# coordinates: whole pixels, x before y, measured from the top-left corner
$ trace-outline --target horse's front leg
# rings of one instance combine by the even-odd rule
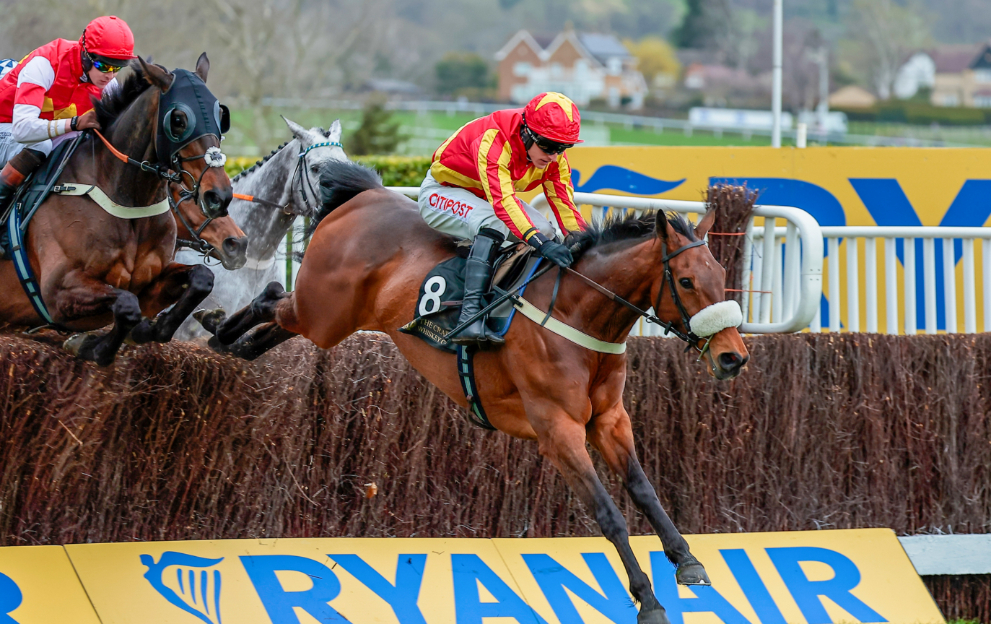
[[[187,265],[171,262],[156,279],[140,295],[141,308],[149,318],[142,320],[131,332],[130,338],[136,345],[151,342],[169,342],[180,326],[213,289],[214,273],[204,265]],[[171,310],[159,312],[171,305]]]
[[[634,502],[645,515],[661,540],[667,557],[676,567],[676,581],[683,585],[709,585],[710,581],[703,566],[691,553],[687,542],[677,529],[661,505],[655,490],[648,480],[636,456],[630,418],[623,405],[619,403],[604,413],[595,416],[588,428],[589,441],[599,451],[610,468],[620,477]]]
[[[77,283],[59,290],[53,299],[56,323],[70,323],[75,320],[81,320],[106,314],[108,307],[113,316],[113,325],[107,333],[87,332],[75,334],[64,342],[64,348],[81,359],[92,361],[101,366],[109,366],[115,359],[116,355],[132,328],[141,321],[141,311],[138,299],[134,294],[88,278],[83,278]]]
[[[630,580],[630,592],[641,607],[637,620],[639,624],[668,624],[666,613],[654,594],[649,578],[642,570],[630,546],[628,528],[621,513],[599,479],[585,445],[586,437],[585,427],[563,411],[549,406],[538,415],[536,427],[540,452],[556,466],[573,490],[577,493],[589,512],[594,516],[604,536],[616,547]],[[528,416],[535,411],[528,406]]]

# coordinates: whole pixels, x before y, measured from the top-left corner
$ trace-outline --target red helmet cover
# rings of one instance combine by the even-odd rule
[[[92,55],[114,59],[134,59],[134,35],[125,21],[115,16],[104,16],[95,19],[88,24],[79,43],[85,43],[86,50]]]
[[[536,96],[525,106],[524,113],[527,126],[535,133],[550,140],[560,143],[573,144],[582,142],[579,138],[581,121],[578,107],[566,96],[560,93],[548,92]]]

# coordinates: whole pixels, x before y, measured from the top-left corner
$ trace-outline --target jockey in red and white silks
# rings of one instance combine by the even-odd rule
[[[5,163],[0,175],[0,212],[4,209],[18,186],[52,150],[54,145],[75,131],[98,127],[91,99],[100,98],[104,88],[110,84],[119,69],[134,56],[134,38],[128,25],[116,16],[96,18],[88,25],[78,41],[57,39],[33,51],[0,79],[0,163]]]

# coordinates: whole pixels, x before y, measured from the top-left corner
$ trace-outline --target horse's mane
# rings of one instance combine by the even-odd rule
[[[248,175],[273,157],[289,144],[291,140],[283,143],[273,150],[266,156],[259,160],[248,168],[243,170],[234,176],[231,180],[232,183],[237,180]]]
[[[119,83],[118,88],[111,91],[105,91],[100,100],[94,100],[94,107],[96,111],[98,122],[102,128],[107,128],[143,93],[152,86],[146,79],[144,71],[139,61],[135,59],[128,62],[129,73],[125,79]]]
[[[321,220],[337,208],[364,191],[384,188],[380,175],[373,169],[348,160],[330,160],[322,163],[319,178],[319,182],[322,199],[321,203],[311,221],[306,236],[314,231]]]
[[[648,212],[639,217],[629,214],[618,214],[610,216],[598,224],[590,224],[587,230],[570,234],[565,242],[571,247],[578,246],[576,257],[582,254],[590,249],[617,242],[639,240],[654,235],[656,227],[656,216],[654,212]],[[666,215],[668,221],[676,232],[691,241],[697,240],[692,223],[682,215],[669,211]]]

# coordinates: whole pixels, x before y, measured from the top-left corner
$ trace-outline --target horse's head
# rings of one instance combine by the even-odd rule
[[[179,176],[180,183],[171,183],[169,190],[178,227],[178,238],[189,241],[192,247],[220,260],[225,268],[233,270],[242,267],[246,260],[247,238],[228,215],[227,208],[233,197],[233,186],[223,166],[226,159],[220,148],[221,135],[229,129],[229,113],[205,86],[210,64],[205,52],[199,58],[194,72],[176,69],[160,98],[156,139],[156,152],[160,162],[167,163],[171,171]],[[141,61],[147,74],[155,67]]]
[[[291,179],[291,196],[288,209],[295,215],[313,217],[321,202],[319,187],[319,175],[323,164],[330,161],[344,161],[348,160],[341,143],[342,128],[339,119],[333,122],[329,130],[318,127],[307,129],[287,118],[283,117],[299,145],[298,153]]]
[[[710,374],[719,379],[729,379],[738,375],[750,357],[737,329],[742,320],[738,304],[734,301],[727,301],[725,293],[725,270],[713,257],[707,245],[702,243],[715,218],[715,210],[709,210],[694,229],[688,221],[679,217],[669,219],[663,211],[657,211],[656,232],[661,244],[657,246],[661,262],[666,268],[652,286],[652,301],[659,302],[656,312],[661,319],[678,323],[686,333],[691,332],[702,339],[695,346],[704,349],[704,359]]]

